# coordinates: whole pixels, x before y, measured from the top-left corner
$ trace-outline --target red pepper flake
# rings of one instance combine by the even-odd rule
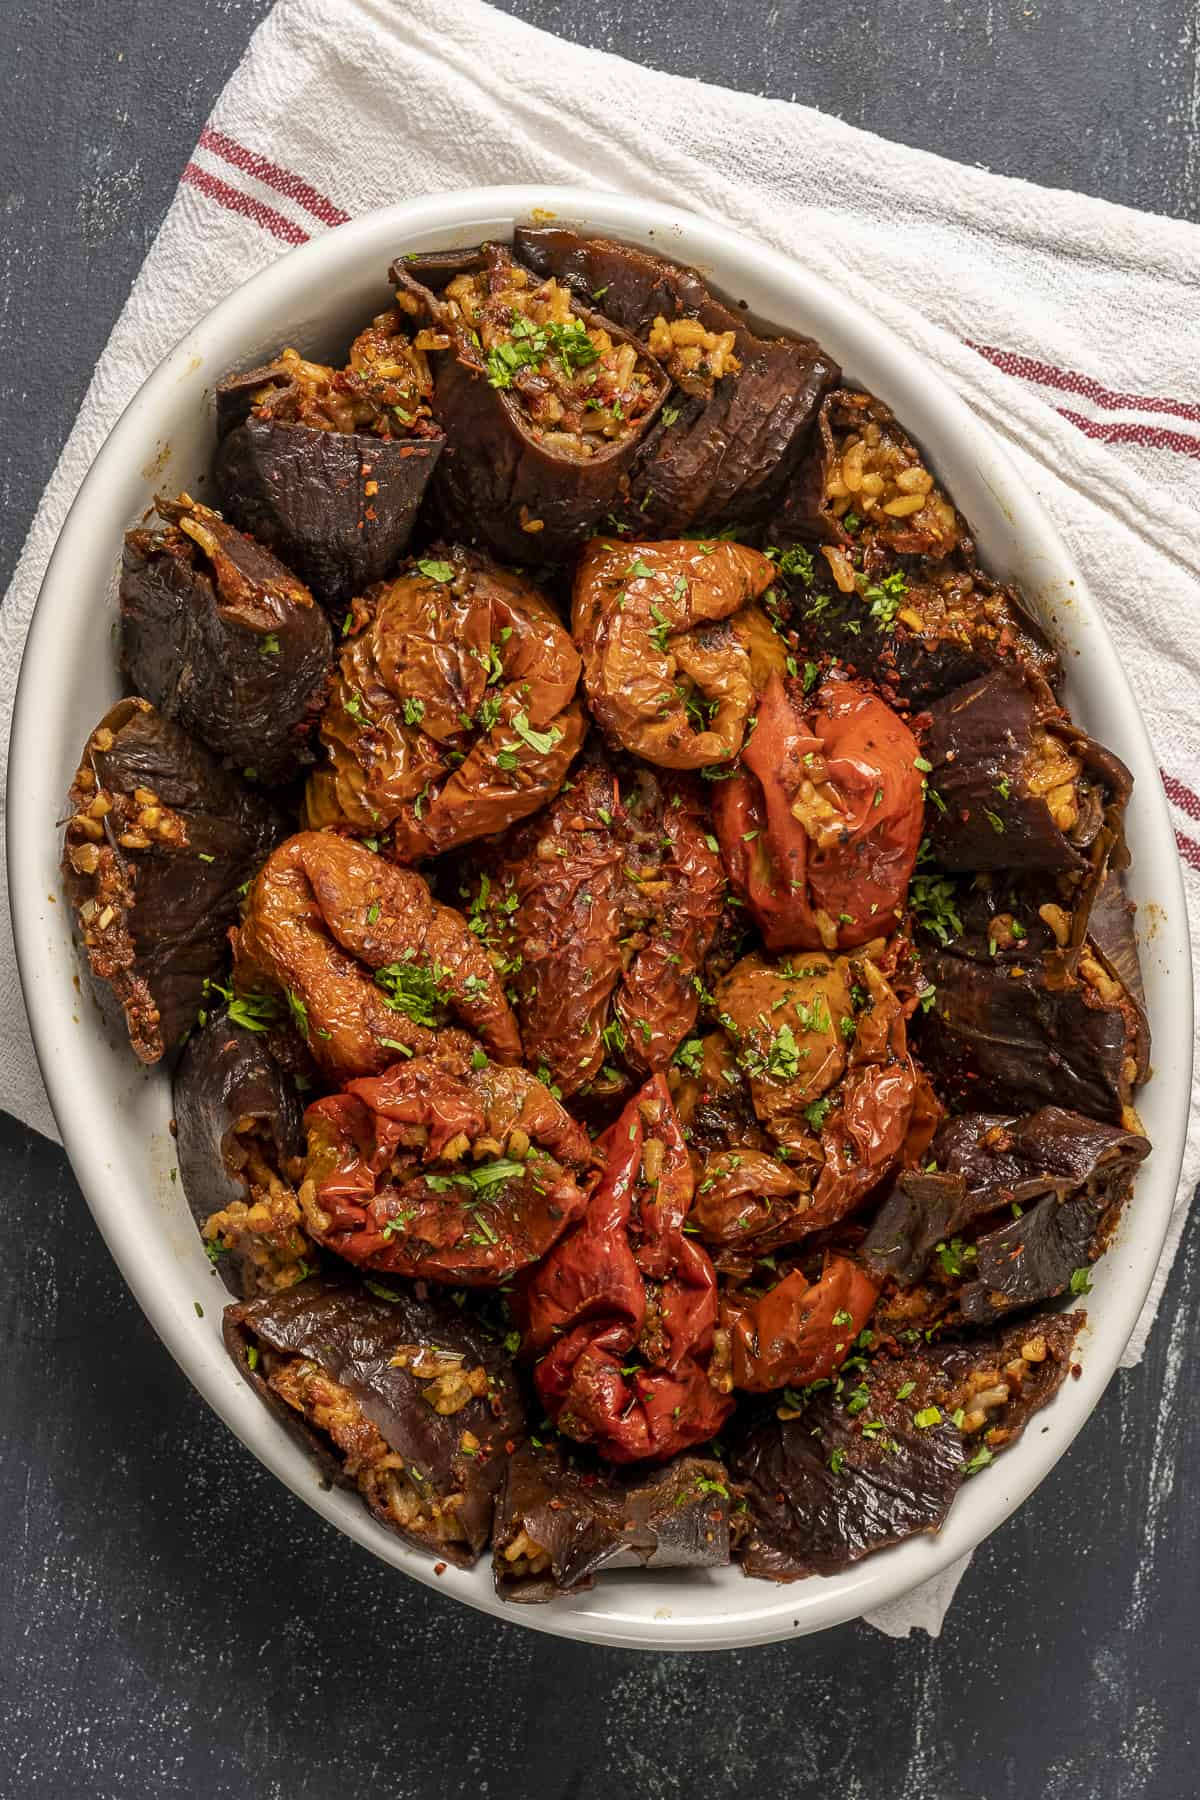
[[[448,1565],[443,1561],[435,1564],[433,1571],[436,1576],[441,1576],[445,1571]]]

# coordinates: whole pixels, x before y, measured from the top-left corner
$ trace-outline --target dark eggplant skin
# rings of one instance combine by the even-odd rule
[[[120,1008],[135,1052],[143,1062],[157,1062],[194,1023],[210,981],[227,962],[227,933],[237,916],[241,890],[283,832],[275,809],[219,765],[212,755],[142,698],[126,698],[111,708],[87,740],[71,791],[62,865],[66,896],[75,912],[101,1003],[108,993]],[[109,810],[98,819],[88,810],[108,800]],[[136,800],[135,791],[150,795],[154,800]]]
[[[990,966],[938,950],[922,950],[921,963],[926,979],[938,989],[932,1007],[912,1020],[918,1050],[940,1093],[963,1099],[967,1105],[1023,1113],[1054,1104],[1120,1126],[1136,1080],[1144,1073],[1138,1062],[1140,1035],[1136,1011],[1130,1001],[1105,1003],[1072,971],[1071,958],[1052,954],[1039,962]]]
[[[965,1475],[981,1466],[1018,1438],[1030,1418],[1052,1398],[1068,1373],[1075,1336],[1087,1316],[1079,1312],[1035,1317],[1003,1330],[956,1343],[923,1344],[910,1354],[876,1354],[865,1368],[814,1395],[786,1420],[768,1413],[749,1421],[730,1446],[730,1475],[749,1506],[750,1526],[738,1553],[746,1575],[783,1581],[836,1572],[870,1554],[919,1533],[940,1530]],[[1007,1389],[974,1432],[956,1427],[953,1414],[972,1405],[971,1375],[997,1370],[996,1387]],[[856,1385],[867,1392],[867,1405],[851,1413],[846,1406]],[[934,1409],[938,1417],[918,1427],[916,1418]]]
[[[958,1115],[943,1124],[930,1150],[937,1172],[905,1171],[876,1215],[862,1250],[870,1269],[910,1286],[925,1274],[937,1245],[966,1233],[977,1253],[965,1267],[976,1279],[958,1293],[964,1317],[986,1323],[1011,1307],[1050,1299],[1065,1291],[1074,1272],[1097,1254],[1109,1224],[1130,1194],[1134,1172],[1151,1148],[1143,1136],[1049,1105],[1021,1119],[991,1114]],[[979,1236],[972,1228],[990,1217],[1004,1219],[1001,1227]],[[1014,1204],[1022,1209],[1020,1217],[1011,1217]]]
[[[696,272],[611,240],[586,238],[560,227],[518,228],[513,239],[517,258],[540,274],[557,276],[589,305],[600,299],[606,316],[644,341],[657,320],[697,319],[711,333],[732,332],[740,369],[714,380],[696,375],[682,379],[671,419],[662,418],[647,440],[629,484],[627,507],[641,534],[679,535],[700,521],[751,522],[763,518],[805,451],[823,395],[840,380],[840,369],[811,338],[763,337],[752,331],[739,313],[716,300]]]
[[[923,751],[931,766],[927,786],[938,796],[928,820],[932,855],[946,870],[979,872],[1033,869],[1083,874],[1106,863],[1121,842],[1122,818],[1132,790],[1132,778],[1122,762],[1064,717],[1044,683],[1027,678],[1019,668],[1006,665],[936,701]],[[1027,765],[1033,733],[1040,727],[1081,763],[1079,819],[1067,833],[1053,819],[1046,798],[1031,791]]]
[[[263,1034],[234,1025],[223,1007],[190,1035],[174,1075],[173,1098],[179,1173],[188,1207],[199,1228],[214,1214],[236,1205],[252,1203],[252,1175],[246,1164],[255,1151],[272,1171],[281,1175],[304,1150],[302,1111],[294,1081],[271,1057]],[[254,1257],[252,1241],[241,1237],[227,1253],[216,1256],[217,1269],[232,1294],[245,1299],[275,1287],[265,1259]],[[306,1237],[295,1248],[309,1248]]]
[[[804,652],[878,684],[883,692],[918,712],[962,685],[987,675],[998,665],[1011,663],[1032,670],[1053,688],[1063,675],[1058,655],[1013,588],[997,583],[977,569],[950,566],[917,574],[909,571],[902,605],[907,616],[886,622],[871,611],[871,602],[856,592],[844,595],[831,584],[821,556],[800,556],[794,547],[782,567],[803,569],[806,580],[786,579],[793,621]],[[882,558],[879,567],[863,578],[865,590],[899,568],[892,558]],[[868,566],[876,560],[869,551],[865,559]],[[919,629],[909,620],[920,619]]]
[[[492,386],[473,334],[454,322],[434,290],[417,280],[418,263],[399,260],[390,271],[393,283],[415,301],[426,317],[450,335],[453,348],[438,357],[433,412],[446,434],[447,447],[437,469],[431,495],[447,535],[468,542],[479,541],[501,560],[551,562],[571,556],[619,502],[622,485],[661,410],[670,384],[643,344],[594,307],[578,307],[576,315],[585,325],[603,327],[616,342],[633,343],[656,392],[651,406],[623,437],[587,459],[573,459],[543,445],[512,391]],[[450,275],[478,267],[477,252],[467,252],[455,268],[438,265],[437,280],[443,286]],[[506,246],[483,246],[486,265],[511,257]],[[524,530],[521,519],[542,521],[535,533]]]
[[[126,534],[120,588],[123,664],[135,689],[235,769],[253,769],[257,779],[269,785],[289,779],[314,758],[310,745],[324,700],[334,648],[328,619],[305,586],[277,559],[214,512],[184,496],[174,503],[158,505],[166,530],[137,529]]]
[[[391,572],[407,550],[417,515],[444,444],[440,437],[385,440],[373,434],[327,431],[312,426],[249,416],[228,430],[218,443],[213,474],[222,509],[234,523],[272,550],[296,571],[326,608],[338,616],[355,596]]]
[[[465,1568],[474,1564],[489,1539],[495,1498],[511,1446],[524,1435],[524,1411],[510,1361],[494,1338],[474,1319],[447,1300],[395,1279],[365,1288],[317,1278],[283,1293],[227,1307],[222,1328],[226,1346],[240,1373],[330,1479],[355,1488],[332,1441],[283,1400],[269,1382],[278,1358],[302,1358],[314,1363],[352,1396],[360,1412],[426,1491],[439,1501],[456,1492],[464,1497],[454,1513],[464,1539],[448,1541],[422,1516],[405,1528],[398,1524],[382,1502],[369,1506],[376,1519],[416,1548]],[[459,1357],[464,1370],[483,1368],[488,1378],[487,1390],[450,1413],[440,1413],[423,1393],[429,1379],[393,1362],[399,1354],[410,1360],[414,1349],[438,1350]]]
[[[524,1603],[549,1601],[564,1593],[578,1593],[593,1586],[595,1576],[603,1570],[721,1567],[729,1563],[731,1492],[725,1468],[716,1460],[684,1454],[663,1467],[626,1478],[603,1465],[592,1465],[567,1454],[557,1442],[536,1447],[525,1443],[508,1459],[496,1507],[492,1556],[496,1590],[501,1599]],[[548,1565],[533,1573],[526,1558],[507,1555],[523,1534],[549,1557]]]

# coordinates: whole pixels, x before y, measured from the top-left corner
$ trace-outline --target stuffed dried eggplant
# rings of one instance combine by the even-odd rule
[[[814,1281],[800,1268],[792,1269],[763,1293],[752,1297],[734,1288],[722,1302],[721,1323],[730,1331],[734,1387],[756,1393],[830,1380],[846,1360],[872,1313],[880,1289],[880,1280],[847,1256],[830,1255]]]
[[[600,300],[607,316],[645,342],[678,388],[645,446],[630,477],[626,508],[644,530],[675,536],[703,521],[747,521],[763,518],[807,447],[823,394],[839,380],[839,368],[812,339],[790,336],[763,337],[750,329],[744,317],[714,298],[696,273],[612,240],[586,238],[560,227],[519,228],[515,235],[516,255],[543,276],[555,277],[585,302]]]
[[[930,763],[929,786],[936,799],[929,830],[933,857],[946,869],[976,871],[1037,869],[1085,874],[1096,862],[1102,869],[1121,840],[1121,823],[1133,782],[1122,762],[1066,719],[1046,686],[1009,665],[951,693],[931,707],[932,719],[925,741],[925,759]]]
[[[524,1321],[523,1350],[534,1358],[533,1381],[541,1401],[560,1431],[617,1463],[663,1459],[713,1437],[733,1407],[728,1372],[723,1363],[728,1340],[717,1333],[718,1296],[715,1270],[706,1252],[683,1229],[694,1191],[688,1154],[665,1080],[660,1074],[649,1080],[597,1144],[605,1166],[582,1219],[522,1283],[518,1305]]]
[[[309,1229],[317,1240],[357,1266],[459,1285],[496,1285],[544,1256],[587,1205],[581,1182],[594,1163],[589,1139],[539,1080],[522,1069],[494,1064],[481,1052],[443,1046],[438,1053],[395,1063],[377,1077],[351,1082],[343,1092],[317,1101],[306,1111],[307,1157],[300,1197]]]
[[[1042,1316],[962,1343],[922,1345],[911,1353],[862,1356],[833,1383],[780,1408],[779,1413],[748,1424],[731,1448],[730,1475],[749,1503],[750,1525],[739,1552],[745,1574],[783,1581],[836,1572],[873,1552],[918,1533],[939,1530],[964,1478],[977,1473],[1018,1437],[1030,1418],[1053,1398],[1071,1366],[1074,1340],[1086,1314]]]
[[[340,824],[365,835],[389,834],[397,859],[412,862],[501,830],[536,810],[558,790],[582,741],[586,720],[574,697],[581,659],[550,606],[532,584],[466,551],[439,549],[372,593],[370,622],[342,651],[319,733],[326,762],[309,779],[304,813],[313,829]]]
[[[312,758],[311,748],[332,662],[332,638],[328,620],[305,586],[272,555],[207,508],[184,495],[172,503],[157,502],[165,530],[139,528],[126,534],[120,588],[122,660],[137,690],[230,765],[267,784],[287,780]]]
[[[619,769],[592,757],[576,767],[570,785],[537,818],[504,840],[503,854],[487,861],[466,890],[473,928],[509,977],[527,1060],[545,1073],[567,1099],[589,1084],[619,1093],[628,1077],[666,1068],[697,1020],[699,972],[716,928],[723,892],[721,869],[695,787],[638,765]]]
[[[910,1289],[929,1278],[929,1305],[941,1313],[951,1306],[970,1322],[983,1325],[1014,1309],[1057,1297],[1101,1253],[1129,1196],[1136,1170],[1151,1148],[1143,1136],[1054,1107],[1045,1107],[1023,1118],[981,1114],[948,1119],[932,1144],[932,1171],[905,1171],[877,1214],[862,1250],[869,1269]]]
[[[630,544],[599,538],[586,545],[575,575],[572,627],[583,658],[584,684],[592,716],[610,741],[649,762],[673,769],[696,769],[734,757],[741,749],[755,700],[772,670],[786,667],[786,650],[755,603],[771,587],[775,566],[759,552],[731,541],[691,541]]]
[[[310,1274],[317,1258],[304,1227],[296,1190],[304,1149],[301,1107],[294,1081],[272,1058],[253,1014],[249,1026],[234,1022],[240,1011],[235,1004],[206,1016],[189,1038],[173,1079],[173,1100],[179,1173],[187,1202],[217,1269],[232,1292],[243,1297],[286,1290]]]
[[[299,574],[326,607],[339,614],[353,597],[391,572],[407,548],[426,488],[444,442],[428,411],[433,382],[425,355],[405,334],[400,312],[382,314],[353,343],[347,368],[340,371],[308,361],[286,348],[272,364],[224,379],[217,389],[218,446],[213,474],[221,505],[231,520],[275,552]]]
[[[560,1442],[520,1446],[508,1460],[496,1507],[493,1568],[497,1592],[505,1600],[536,1603],[592,1588],[595,1576],[604,1570],[718,1567],[730,1562],[731,1487],[721,1462],[683,1454],[664,1467],[624,1477],[601,1465],[589,1466],[565,1454]]]
[[[524,1430],[524,1410],[508,1359],[495,1339],[461,1309],[424,1291],[375,1283],[373,1291],[317,1280],[286,1292],[226,1308],[225,1343],[239,1371],[331,1478],[360,1493],[376,1519],[416,1548],[462,1567],[473,1565],[488,1542],[495,1498],[511,1446]]]
[[[790,544],[798,539],[818,543],[835,574],[857,551],[877,559],[880,555],[913,557],[939,562],[960,551],[968,563],[974,559],[967,526],[886,403],[868,394],[843,388],[827,394],[820,407],[815,444],[767,532],[775,543]]]
[[[716,786],[713,801],[714,822],[728,876],[746,902],[769,950],[851,948],[896,930],[923,829],[922,759],[913,733],[879,698],[844,681],[829,681],[808,701],[773,674],[757,705],[757,726],[742,752],[738,774]]]
[[[301,1035],[317,1068],[332,1082],[381,1072],[403,1054],[427,1054],[452,1019],[500,1061],[516,1064],[522,1055],[518,1029],[498,976],[485,951],[457,911],[436,901],[417,872],[400,868],[353,841],[328,833],[304,832],[291,837],[270,857],[251,887],[235,942],[234,989],[265,1017],[277,1016]]]
[[[1112,1124],[1133,1124],[1132,1094],[1147,1072],[1148,1041],[1142,1016],[1128,994],[1086,944],[1076,953],[1051,953],[1038,960],[987,965],[940,950],[922,950],[921,965],[925,981],[934,991],[929,1009],[915,1023],[920,1056],[943,1091],[969,1106],[1028,1111],[1054,1104]]]
[[[208,981],[224,968],[226,932],[237,916],[239,893],[280,835],[277,816],[178,726],[140,698],[118,701],[88,738],[70,792],[62,864],[64,882],[101,1002],[109,995],[121,1012],[134,1052],[145,1063],[158,1061],[194,1024]]]
[[[903,702],[916,710],[999,667],[1026,668],[1053,686],[1061,677],[1059,658],[1040,627],[1029,615],[1014,588],[999,584],[976,568],[950,563],[916,567],[885,556],[878,550],[838,550],[831,563],[820,551],[796,545],[774,553],[800,651],[807,657],[822,658],[878,685],[885,699]]]
[[[434,412],[447,433],[448,446],[435,477],[434,494],[447,529],[459,538],[477,537],[500,558],[547,561],[570,555],[618,503],[621,487],[665,399],[670,382],[644,345],[595,308],[579,306],[568,288],[551,278],[538,282],[503,245],[488,244],[447,281],[445,268],[438,271],[439,292],[417,280],[420,264],[400,261],[391,270],[400,302],[431,327],[446,349],[436,363]]]

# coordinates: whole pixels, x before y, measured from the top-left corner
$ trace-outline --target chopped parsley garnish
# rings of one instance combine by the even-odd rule
[[[909,904],[920,925],[938,939],[941,944],[947,945],[953,936],[961,934],[963,929],[962,920],[956,905],[956,889],[950,877],[931,874],[918,874],[913,877],[909,891]]]
[[[960,1238],[954,1236],[949,1243],[943,1242],[937,1244],[935,1248],[943,1273],[949,1276],[957,1276],[963,1273],[965,1264],[976,1259],[977,1252],[974,1246],[965,1245]]]
[[[807,587],[812,585],[814,578],[814,564],[811,552],[801,546],[795,546],[785,551],[780,551],[776,548],[768,548],[766,554],[784,578],[797,578]]]
[[[276,633],[267,633],[262,639],[259,646],[259,655],[280,655],[280,643]]]
[[[804,1116],[813,1131],[819,1133],[833,1104],[832,1098],[826,1097],[816,1100],[804,1109]],[[852,1323],[852,1316],[847,1313],[843,1315],[835,1315],[834,1323]]]
[[[984,807],[983,812],[993,831],[998,835],[1003,835],[1006,828],[1004,822],[997,813]]]
[[[403,702],[403,722],[408,725],[418,725],[423,718],[425,709],[423,701],[418,698],[405,698]]]
[[[689,1038],[682,1043],[674,1054],[674,1063],[690,1075],[697,1076],[700,1072],[703,1059],[703,1041],[699,1038]]]
[[[1072,1295],[1085,1295],[1092,1291],[1092,1285],[1089,1268],[1085,1266],[1075,1269],[1072,1273],[1069,1286]]]
[[[896,614],[908,592],[908,585],[901,571],[895,571],[880,580],[877,584],[866,586],[863,591],[863,598],[867,602],[869,611],[885,631],[894,631]]]
[[[432,1029],[440,1023],[437,1009],[449,999],[451,990],[442,985],[448,980],[450,972],[439,965],[421,965],[411,958],[405,958],[374,971],[374,981],[382,992],[386,1005],[410,1018],[413,1022]]]
[[[926,1429],[939,1424],[943,1421],[940,1409],[936,1406],[930,1406],[915,1413],[913,1419],[914,1425],[919,1429]]]
[[[972,1459],[966,1464],[964,1472],[966,1476],[974,1475],[987,1466],[994,1460],[993,1452],[985,1445],[980,1448]]]
[[[561,729],[553,727],[546,731],[539,731],[532,728],[526,712],[522,710],[515,714],[512,721],[512,726],[522,741],[538,754],[548,754],[562,735]]]

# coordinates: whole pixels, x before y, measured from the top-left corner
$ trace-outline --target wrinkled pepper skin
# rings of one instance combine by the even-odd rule
[[[590,756],[575,766],[570,787],[528,824],[505,838],[502,853],[487,861],[468,888],[473,926],[512,974],[511,982],[527,1060],[546,1071],[567,1099],[615,1067],[641,1074],[666,1068],[698,1016],[697,980],[718,923],[724,883],[695,786],[642,767],[616,767]]]
[[[727,873],[760,927],[767,950],[852,948],[896,930],[922,834],[923,804],[920,751],[911,731],[880,699],[843,681],[828,681],[813,698],[811,715],[805,718],[777,675],[773,675],[757,706],[757,727],[742,752],[740,773],[715,787],[712,811]]]
[[[455,1285],[495,1286],[544,1256],[588,1204],[581,1184],[594,1159],[587,1135],[534,1076],[443,1047],[435,1057],[415,1056],[310,1105],[305,1116],[308,1146],[305,1182],[301,1192],[310,1232],[329,1248],[360,1267]]]
[[[244,996],[265,996],[301,1035],[317,1068],[331,1082],[382,1072],[400,1053],[427,1054],[450,1019],[477,1035],[486,1050],[503,1063],[517,1063],[521,1055],[520,1033],[495,968],[459,913],[434,899],[425,880],[413,870],[401,869],[353,841],[330,833],[306,832],[293,835],[270,857],[251,886],[242,922],[235,935],[234,987]],[[398,1005],[388,990],[387,970],[420,979],[427,1004]]]
[[[628,544],[597,537],[585,547],[576,570],[571,627],[583,658],[584,685],[592,715],[610,742],[654,764],[671,769],[696,769],[734,757],[741,748],[756,691],[753,647],[742,633],[754,603],[771,587],[775,566],[757,551],[737,543],[692,541]],[[685,678],[710,716],[697,730],[693,726],[678,677]],[[780,667],[786,653],[779,645]]]
[[[663,1459],[712,1437],[733,1407],[731,1395],[711,1378],[717,1310],[717,1277],[707,1253],[682,1229],[692,1198],[692,1177],[687,1152],[663,1076],[653,1076],[597,1145],[606,1162],[583,1219],[523,1282],[518,1302],[525,1321],[523,1351],[534,1359],[533,1380],[540,1398],[560,1430],[617,1463]]]
[[[829,1256],[817,1281],[810,1281],[801,1269],[793,1269],[759,1298],[748,1302],[735,1293],[728,1297],[721,1312],[732,1330],[733,1374],[736,1388],[761,1394],[784,1386],[803,1387],[815,1381],[830,1379],[849,1354],[857,1336],[866,1326],[879,1292],[879,1281],[848,1257]]]
[[[305,820],[315,830],[336,824],[373,838],[388,833],[396,859],[408,863],[451,850],[523,819],[558,792],[584,736],[587,720],[574,697],[581,659],[547,600],[529,581],[456,547],[442,548],[370,594],[371,620],[341,652],[320,728],[322,764],[308,780]]]

